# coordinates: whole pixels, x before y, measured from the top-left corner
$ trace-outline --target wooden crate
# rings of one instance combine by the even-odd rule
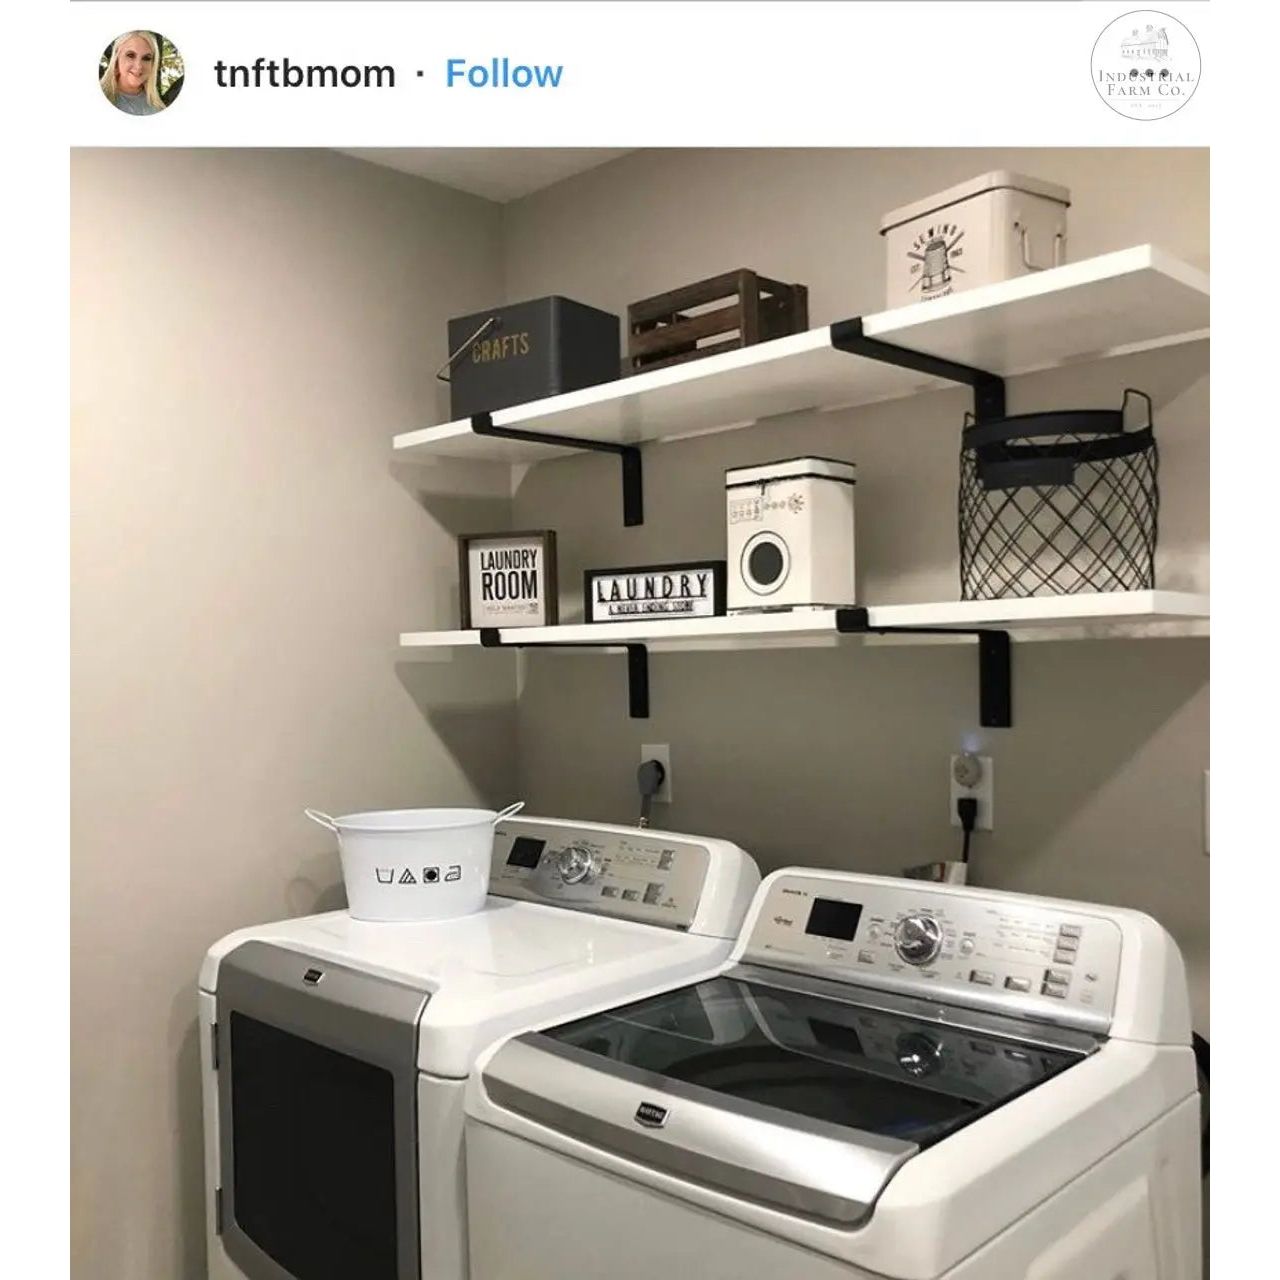
[[[803,331],[808,328],[807,288],[799,284],[783,284],[742,268],[633,303],[628,308],[628,352],[622,371],[627,374],[678,364]]]

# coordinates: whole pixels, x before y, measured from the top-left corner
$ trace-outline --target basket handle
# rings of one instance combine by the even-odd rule
[[[1132,388],[1125,388],[1121,408],[1122,422],[1127,409],[1130,397],[1137,397],[1146,403],[1146,420],[1145,429],[1150,430],[1153,426],[1153,408],[1151,396],[1140,390]]]
[[[307,808],[302,811],[306,817],[336,834],[339,830],[338,825],[332,817],[320,811],[313,809]]]
[[[449,375],[453,366],[465,350],[497,322],[498,318],[495,314],[486,319],[475,332],[458,347],[437,370],[435,376],[438,380],[448,383],[450,379]]]
[[[525,801],[519,801],[512,804],[495,814],[492,822],[495,827],[497,823],[505,818],[513,816],[521,811],[525,806]]]

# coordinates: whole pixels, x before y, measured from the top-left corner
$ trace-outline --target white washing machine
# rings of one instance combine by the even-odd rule
[[[1201,1272],[1198,1096],[1184,970],[1176,945],[1159,925],[1139,912],[956,886],[792,868],[763,883],[731,957],[714,976],[505,1039],[481,1056],[467,1089],[472,1280],[648,1279],[691,1272],[706,1280],[1197,1280]]]
[[[209,951],[200,974],[209,1280],[461,1280],[467,1273],[465,1182],[462,1151],[464,1082],[479,1050],[508,1032],[698,977],[719,967],[728,954],[760,878],[754,862],[733,844],[690,835],[520,816],[502,821],[496,832],[489,896],[482,912],[432,923],[364,923],[338,912],[250,928],[225,937]]]

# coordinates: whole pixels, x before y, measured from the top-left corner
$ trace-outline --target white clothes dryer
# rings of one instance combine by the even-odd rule
[[[479,1059],[466,1096],[473,1280],[650,1279],[693,1269],[701,1280],[1194,1280],[1200,1277],[1199,1105],[1184,970],[1176,945],[1157,923],[1139,912],[985,890],[843,873],[792,869],[772,874],[761,887],[734,952],[716,975],[502,1040]]]
[[[465,1280],[467,1265],[463,1124],[463,1085],[478,1052],[503,1034],[700,976],[717,968],[727,956],[760,877],[753,860],[729,842],[660,831],[520,816],[502,821],[496,830],[489,895],[480,913],[441,922],[363,923],[340,911],[240,930],[211,947],[200,974],[209,1276],[218,1280]]]

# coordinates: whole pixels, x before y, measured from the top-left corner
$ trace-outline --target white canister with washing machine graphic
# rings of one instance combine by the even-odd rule
[[[887,259],[886,307],[893,308],[917,301],[928,301],[1065,264],[1068,209],[1071,195],[1067,187],[1009,171],[994,171],[892,211],[882,219],[880,233],[885,239]]]
[[[801,457],[726,471],[728,606],[730,614],[768,610],[849,606],[856,603],[854,494],[857,467],[848,461],[811,457]]]

